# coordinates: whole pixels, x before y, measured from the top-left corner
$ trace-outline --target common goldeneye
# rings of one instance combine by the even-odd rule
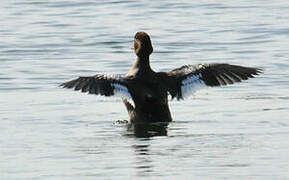
[[[181,67],[168,72],[156,72],[151,69],[149,58],[153,51],[152,43],[148,34],[144,32],[137,32],[134,38],[134,50],[137,57],[129,72],[125,75],[108,75],[98,74],[93,76],[81,77],[71,81],[59,85],[65,88],[71,88],[92,94],[107,96],[117,96],[121,97],[126,107],[132,123],[157,122],[170,122],[172,119],[168,103],[168,95],[171,95],[172,99],[182,100],[193,94],[195,91],[205,87],[221,86],[249,79],[262,72],[260,69],[235,65],[216,63],[209,64],[187,65]]]

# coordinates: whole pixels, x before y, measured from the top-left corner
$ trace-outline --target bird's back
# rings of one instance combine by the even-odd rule
[[[133,83],[131,84],[129,88],[131,92],[135,107],[133,110],[137,116],[132,119],[133,121],[144,122],[142,121],[149,122],[166,122],[171,121],[171,117],[168,105],[168,93],[166,88],[162,82],[162,79],[155,74],[149,75],[145,78],[141,78],[136,76]]]

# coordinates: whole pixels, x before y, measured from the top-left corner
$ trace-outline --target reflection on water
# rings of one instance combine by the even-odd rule
[[[145,142],[150,140],[148,139],[143,139],[141,143],[143,144],[140,144],[132,145],[133,150],[134,148],[135,156],[135,164],[136,172],[138,175],[139,176],[144,176],[148,175],[153,172],[153,162],[150,152],[150,144],[147,142]]]
[[[157,136],[167,136],[167,133],[168,123],[163,123],[164,122],[160,123],[145,123],[129,124],[128,127],[128,131],[134,133],[135,137],[142,138],[152,137]]]
[[[169,123],[170,122],[166,122],[148,123],[130,123],[130,121],[126,120],[118,120],[114,122],[114,125],[126,125],[127,129],[126,137],[127,136],[133,136],[139,138],[147,138],[157,136],[167,136],[167,130]]]

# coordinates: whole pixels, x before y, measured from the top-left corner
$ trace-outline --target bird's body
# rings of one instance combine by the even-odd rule
[[[216,63],[212,64],[186,65],[168,72],[156,72],[151,69],[149,57],[153,50],[150,38],[145,32],[139,32],[135,34],[134,47],[137,57],[132,67],[126,75],[98,75],[87,77],[80,77],[77,79],[61,84],[64,88],[71,88],[92,94],[97,94],[107,96],[121,96],[126,107],[132,123],[161,122],[170,122],[172,119],[168,103],[168,95],[178,100],[183,99],[192,94],[197,90],[207,86],[218,86],[230,84],[251,78],[261,72],[260,69],[234,65]]]
[[[157,122],[170,121],[172,120],[168,104],[168,97],[167,88],[164,82],[164,78],[163,74],[151,71],[146,74],[141,72],[142,75],[135,74],[131,74],[127,77],[133,82],[128,86],[134,103],[131,103],[125,99],[123,101],[126,106],[130,116],[131,122]]]

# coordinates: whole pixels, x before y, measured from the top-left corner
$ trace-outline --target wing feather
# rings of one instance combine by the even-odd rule
[[[128,86],[129,81],[124,76],[118,75],[106,75],[98,74],[94,76],[80,77],[78,78],[61,84],[60,86],[64,88],[73,89],[77,91],[86,92],[90,93],[88,94],[93,94],[107,96],[117,96],[126,99],[132,99],[132,97],[129,89]]]
[[[171,86],[177,86],[175,87],[171,87],[169,91],[172,97],[176,97],[178,100],[188,96],[192,94],[197,90],[207,86],[211,87],[218,86],[222,86],[226,85],[231,84],[252,78],[256,75],[260,74],[262,71],[261,69],[249,67],[234,65],[213,63],[215,64],[199,64],[194,66],[190,65],[183,66],[179,68],[172,70],[166,74],[171,78],[174,83],[171,83]]]

